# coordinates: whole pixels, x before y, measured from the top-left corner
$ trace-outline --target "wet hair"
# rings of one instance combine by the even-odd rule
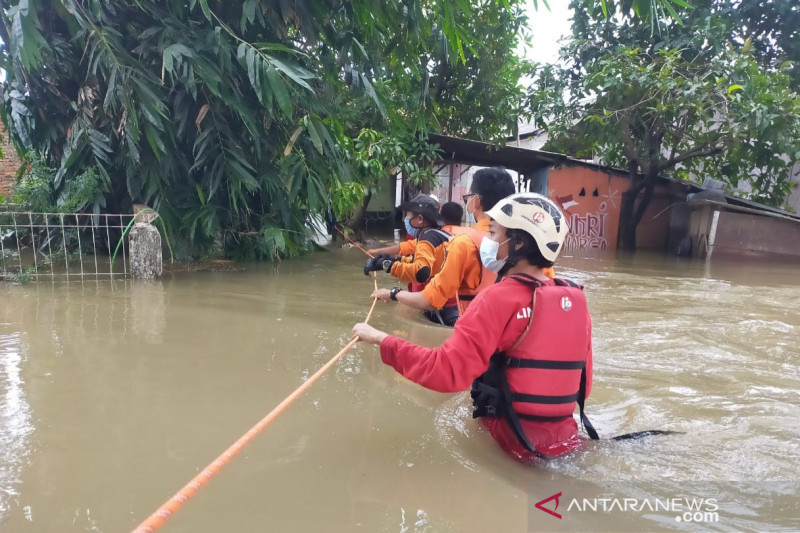
[[[474,175],[470,189],[481,197],[481,203],[484,212],[489,210],[500,200],[516,192],[514,183],[510,174],[503,167],[492,167],[478,170]]]
[[[509,244],[510,253],[501,273],[503,274],[517,263],[521,259],[526,259],[530,264],[542,269],[552,267],[554,262],[546,259],[542,254],[534,238],[528,233],[519,229],[508,228],[506,237],[510,239]],[[522,242],[522,247],[518,249],[514,248]]]
[[[463,215],[463,208],[458,202],[445,202],[441,208],[440,213],[445,225],[460,225]]]

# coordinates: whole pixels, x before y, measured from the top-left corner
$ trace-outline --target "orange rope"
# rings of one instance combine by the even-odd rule
[[[242,449],[253,441],[256,436],[279,416],[300,396],[307,390],[354,345],[360,340],[355,336],[345,347],[286,398],[268,414],[204,469],[136,528],[132,533],[152,533],[158,529],[206,484],[214,476],[235,457],[240,453]],[[378,300],[374,298],[369,312],[364,323],[369,321]],[[377,291],[377,273],[373,273],[375,287]]]
[[[369,257],[373,258],[374,256],[371,252],[363,248],[362,246],[355,242],[342,232],[338,227],[334,226],[335,229],[353,245],[359,249],[363,252]]]

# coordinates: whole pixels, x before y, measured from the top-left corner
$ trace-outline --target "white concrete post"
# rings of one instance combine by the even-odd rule
[[[130,258],[131,274],[134,279],[156,279],[160,277],[162,273],[162,261],[161,238],[157,228],[148,223],[141,222],[137,222],[131,230],[129,235],[130,243]]]

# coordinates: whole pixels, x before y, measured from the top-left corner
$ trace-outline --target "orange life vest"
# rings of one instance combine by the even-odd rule
[[[430,278],[438,273],[441,269],[446,256],[446,247],[453,234],[443,228],[429,228],[430,235],[426,231],[427,239],[433,244],[436,257],[432,268],[428,273],[424,281],[408,282],[408,288],[409,292],[421,292],[430,281]],[[456,298],[450,298],[445,305],[445,307],[457,306]],[[442,252],[439,255],[440,247]],[[447,227],[452,229],[452,226]]]
[[[493,355],[488,370],[473,382],[472,392],[475,408],[473,417],[492,416],[505,418],[523,445],[531,451],[536,452],[522,430],[519,420],[554,421],[572,417],[576,404],[580,407],[581,418],[589,434],[596,433],[582,411],[585,395],[585,359],[590,336],[586,299],[579,285],[556,278],[556,285],[547,285],[527,276],[517,274],[516,279],[534,287],[532,307],[520,311],[523,315],[527,312],[530,321],[524,333],[510,349]]]
[[[481,266],[481,274],[479,282],[475,287],[467,287],[463,285],[459,288],[456,297],[460,316],[465,312],[471,302],[480,291],[494,284],[497,279],[497,275],[483,266],[480,257],[480,247],[482,239],[486,236],[486,233],[471,227],[453,226],[450,232],[455,236],[465,234],[470,238],[475,246],[475,259]]]

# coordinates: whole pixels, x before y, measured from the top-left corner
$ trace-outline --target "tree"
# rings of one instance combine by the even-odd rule
[[[744,46],[746,42],[751,44],[755,59],[765,68],[779,69],[787,61],[792,63],[786,67],[793,80],[792,85],[795,92],[800,92],[800,5],[792,0],[716,0],[707,7],[708,17],[715,17],[724,21],[730,37],[730,41],[738,46]]]
[[[620,217],[620,244],[626,250],[635,250],[637,226],[650,202],[657,176],[669,174],[682,178],[708,176],[726,181],[736,187],[743,183],[750,185],[752,199],[776,205],[782,204],[790,191],[789,158],[800,159],[800,98],[790,90],[788,74],[761,69],[749,51],[732,48],[724,53],[710,56],[703,53],[688,61],[680,49],[663,49],[651,55],[637,48],[619,47],[615,53],[605,53],[585,65],[586,75],[570,87],[578,89],[567,103],[550,107],[540,92],[532,101],[535,115],[544,116],[555,111],[558,115],[547,125],[551,138],[549,145],[583,157],[600,156],[604,163],[628,169],[631,186],[623,195]],[[565,87],[569,80],[550,77],[547,94],[552,95]]]
[[[227,253],[266,257],[294,253],[304,247],[308,216],[327,210],[335,186],[360,180],[354,141],[364,127],[410,144],[402,149],[414,160],[413,143],[433,129],[473,136],[499,136],[520,93],[515,77],[519,61],[512,53],[524,22],[516,0],[506,2],[341,0],[289,0],[282,2],[199,0],[180,1],[18,0],[3,4],[0,35],[7,46],[0,55],[7,77],[3,87],[5,119],[20,153],[37,152],[56,172],[52,180],[56,198],[62,198],[69,182],[91,167],[110,188],[89,210],[126,211],[134,203],[149,204],[159,211],[175,241],[184,238],[190,250],[204,250],[221,241]]]
[[[635,248],[636,228],[650,201],[657,175],[669,175],[690,180],[710,176],[750,190],[749,198],[779,206],[790,192],[789,161],[800,159],[798,139],[798,97],[791,89],[796,71],[783,44],[783,31],[761,32],[742,21],[755,19],[755,4],[796,14],[798,8],[771,1],[741,0],[740,4],[752,7],[747,18],[736,11],[728,0],[697,0],[695,9],[679,9],[678,19],[665,20],[659,32],[620,16],[606,19],[594,17],[580,2],[574,1],[573,38],[562,51],[569,67],[543,66],[538,69],[526,109],[550,135],[549,148],[585,157],[599,157],[604,163],[629,170],[630,188],[622,197],[619,246],[631,250]]]
[[[133,203],[149,204],[159,211],[175,243],[184,240],[189,251],[202,251],[222,241],[226,253],[263,257],[291,254],[304,248],[308,216],[328,209],[331,195],[344,184],[359,183],[358,154],[351,151],[364,127],[403,145],[410,162],[428,130],[493,141],[513,132],[520,89],[516,84],[525,65],[513,53],[525,27],[520,0],[397,0],[287,0],[282,2],[201,0],[137,0],[10,0],[0,10],[0,66],[8,75],[3,87],[3,118],[20,153],[38,153],[44,166],[56,168],[52,186],[56,202],[64,203],[69,183],[90,170],[109,191],[95,196],[89,211],[127,211]],[[652,4],[635,1],[629,6],[646,18]],[[680,5],[682,0],[658,0],[654,5]],[[586,0],[591,5],[605,6],[605,0]]]
[[[637,23],[629,10],[621,9],[617,13],[615,5],[610,7],[610,17],[598,17],[590,5],[580,0],[572,0],[571,5],[574,15],[572,27],[572,45],[565,50],[565,57],[571,61],[574,74],[578,76],[583,65],[603,53],[622,45],[641,47],[644,52],[652,54],[665,47],[683,49],[685,57],[689,58],[702,51],[715,50],[719,52],[730,46],[741,47],[748,43],[756,60],[765,68],[778,69],[787,61],[792,63],[789,73],[793,76],[795,92],[800,90],[800,6],[792,0],[693,0],[691,9],[680,5],[676,7],[675,17],[662,18],[657,27]],[[696,39],[699,32],[704,38]]]
[[[589,14],[598,19],[602,18],[607,19],[618,13],[627,16],[634,15],[645,22],[649,22],[653,28],[663,20],[678,19],[679,15],[676,9],[685,8],[691,8],[691,4],[683,0],[623,0],[616,2],[612,0],[580,0],[580,5],[584,7]],[[602,17],[596,16],[602,11]],[[534,0],[535,5],[537,0]]]
[[[438,158],[438,145],[430,144],[425,137],[401,138],[386,135],[364,127],[347,151],[353,156],[354,179],[348,182],[336,181],[331,194],[332,208],[337,219],[344,221],[346,227],[355,232],[360,226],[371,198],[378,186],[389,176],[395,177],[401,173],[410,184],[421,186],[432,182],[435,178],[432,165]]]

